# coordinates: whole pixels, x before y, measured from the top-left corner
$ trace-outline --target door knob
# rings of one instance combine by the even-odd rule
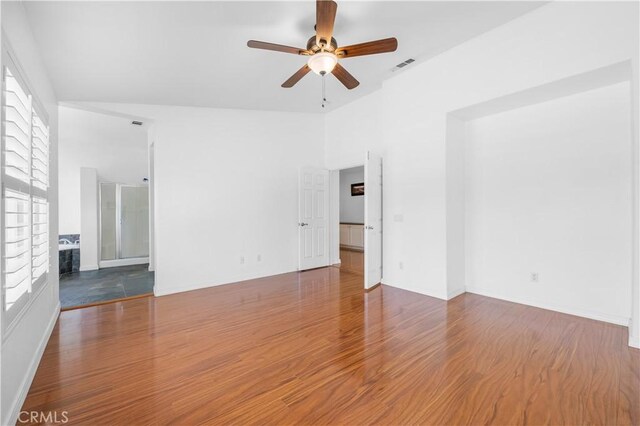
[[[299,226],[304,227],[304,226],[308,226],[310,224],[306,223],[302,222],[303,223],[299,223]]]
[[[372,230],[375,228],[372,226],[366,226],[365,229]]]

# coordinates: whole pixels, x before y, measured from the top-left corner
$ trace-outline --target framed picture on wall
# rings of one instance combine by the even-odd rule
[[[355,184],[351,184],[351,196],[363,196],[365,193],[365,188],[364,183],[353,183]]]

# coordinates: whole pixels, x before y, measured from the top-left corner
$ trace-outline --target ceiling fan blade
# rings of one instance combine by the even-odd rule
[[[316,44],[321,47],[324,45],[330,45],[332,37],[335,20],[337,9],[337,2],[330,0],[316,0]]]
[[[311,69],[308,65],[305,64],[302,68],[301,68],[282,84],[281,87],[286,88],[291,88],[306,75]]]
[[[347,70],[338,63],[337,63],[332,71],[332,74],[346,87],[350,90],[356,87],[360,84]]]
[[[259,49],[275,51],[294,54],[303,55],[308,55],[309,53],[307,50],[288,46],[271,43],[258,41],[254,40],[247,41],[247,46],[251,48],[255,48]]]
[[[336,54],[338,57],[345,58],[368,55],[391,52],[396,51],[398,43],[397,38],[390,38],[379,40],[362,43],[349,46],[340,47],[336,50]]]

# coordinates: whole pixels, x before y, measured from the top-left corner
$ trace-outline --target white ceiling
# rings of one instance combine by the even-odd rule
[[[316,112],[320,112],[321,78],[311,72],[292,89],[283,89],[279,85],[305,63],[306,57],[247,48],[246,41],[253,39],[306,48],[306,40],[314,34],[315,6],[313,1],[279,2],[89,2],[29,1],[24,4],[56,93],[60,101],[92,101]],[[327,76],[328,109],[333,109],[377,89],[384,80],[395,75],[390,68],[410,57],[422,61],[519,16],[542,4],[538,2],[507,1],[485,2],[397,2],[340,1],[334,34],[340,46],[394,36],[398,38],[399,48],[393,53],[347,59],[341,62],[362,84],[350,92],[331,76]]]

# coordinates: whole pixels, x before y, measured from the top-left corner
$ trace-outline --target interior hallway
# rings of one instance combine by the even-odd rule
[[[640,352],[627,346],[627,328],[471,294],[462,295],[448,302],[383,285],[368,292],[363,291],[362,276],[336,267],[298,272],[160,297],[151,297],[62,312],[49,342],[22,410],[68,411],[69,424],[160,424],[177,423],[340,424],[640,424],[640,407],[634,397],[640,393]]]

